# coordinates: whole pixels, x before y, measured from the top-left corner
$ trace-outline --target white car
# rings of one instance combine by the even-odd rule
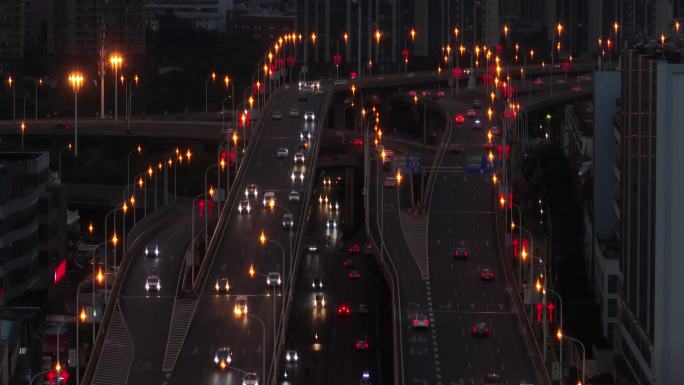
[[[282,113],[280,111],[276,111],[272,114],[272,118],[275,120],[281,120],[282,118]]]
[[[300,203],[301,199],[301,196],[299,192],[295,191],[291,191],[288,195],[288,202],[293,203]]]
[[[305,157],[303,153],[301,152],[296,152],[294,156],[294,162],[297,163],[304,163],[305,161]]]
[[[241,200],[238,205],[238,213],[241,214],[245,213],[248,214],[251,212],[251,207],[250,203],[248,199],[243,199],[245,200]]]
[[[245,197],[248,198],[251,196],[253,196],[256,198],[258,195],[258,188],[256,184],[248,184],[245,190]]]
[[[314,113],[310,111],[306,111],[304,114],[304,120],[307,121],[314,121],[315,119],[315,115]]]
[[[277,158],[286,158],[289,156],[289,152],[288,148],[284,147],[282,147],[277,149],[276,154]]]
[[[294,182],[297,180],[298,180],[301,182],[303,182],[304,178],[304,172],[300,171],[293,171],[290,176],[293,183]]]
[[[305,131],[300,132],[300,137],[299,135],[300,141],[311,140],[312,136],[311,132],[307,130],[303,130]]]
[[[259,378],[257,374],[255,373],[246,373],[243,378],[242,381],[242,385],[259,385]]]
[[[295,108],[291,108],[289,113],[290,117],[299,117],[300,114],[299,109]]]
[[[326,221],[326,228],[329,229],[335,229],[337,228],[337,224],[336,220],[332,219],[330,219]]]
[[[269,191],[264,193],[264,196],[262,200],[263,207],[268,207],[272,204],[275,204],[275,193],[271,191]]]
[[[295,363],[298,362],[299,358],[298,352],[295,350],[287,350],[285,356],[286,363],[287,362],[291,362]]]
[[[282,227],[286,229],[291,229],[294,225],[293,218],[292,214],[286,213],[287,214],[283,214],[282,221]]]
[[[228,293],[230,289],[230,287],[228,279],[223,277],[221,277],[217,279],[214,287],[216,292],[220,294],[221,293]]]
[[[280,273],[276,272],[269,272],[267,276],[266,281],[267,286],[280,286],[282,282],[281,278]]]
[[[149,275],[146,280],[145,287],[146,291],[153,291],[158,292],[161,288],[160,282],[160,278],[158,276],[154,275]]]
[[[248,310],[247,301],[247,297],[243,295],[239,295],[241,296],[237,296],[234,307],[234,313],[235,315],[240,316],[243,314],[247,314]]]
[[[144,251],[146,257],[159,257],[160,252],[158,246],[157,244],[153,250],[148,249],[148,248],[147,244]]]

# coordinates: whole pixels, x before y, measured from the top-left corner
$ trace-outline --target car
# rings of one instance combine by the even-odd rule
[[[242,381],[242,385],[259,385],[259,378],[257,374],[255,373],[246,373],[243,377]]]
[[[282,227],[286,229],[292,229],[294,225],[293,219],[293,215],[289,213],[285,213],[287,214],[283,214],[282,221]]]
[[[474,129],[478,130],[482,128],[481,120],[476,118],[474,121],[473,125],[473,129]]]
[[[296,182],[294,181],[298,180],[301,182],[303,182],[305,175],[304,177],[304,172],[299,170],[295,170],[290,175],[292,182]]]
[[[361,375],[360,384],[363,385],[370,385],[372,384],[372,380],[370,374],[370,372],[366,370],[364,370]]]
[[[304,120],[307,121],[313,121],[315,120],[315,116],[314,112],[310,111],[306,111],[304,114]]]
[[[295,108],[291,108],[293,109],[290,109],[289,114],[290,117],[299,117],[300,114],[299,109]]]
[[[368,341],[364,339],[360,339],[356,341],[354,345],[355,350],[362,351],[367,351],[369,347]]]
[[[572,88],[573,93],[574,92],[578,92],[581,91],[581,87],[578,85],[574,85]]]
[[[228,293],[230,288],[229,282],[227,278],[223,277],[219,277],[216,281],[214,286],[215,290],[218,294],[223,293]]]
[[[321,279],[317,277],[315,278],[314,278],[311,285],[314,290],[322,290],[323,288],[323,284]]]
[[[493,150],[495,147],[496,146],[492,143],[490,142],[486,142],[483,144],[483,148],[486,150]]]
[[[484,376],[484,381],[486,385],[500,384],[502,380],[500,375],[496,373],[489,373]]]
[[[352,266],[352,260],[351,258],[347,258],[343,260],[342,265],[345,268],[351,268]]]
[[[288,195],[288,202],[293,203],[300,203],[301,199],[301,197],[300,192],[292,190]]]
[[[466,113],[466,116],[471,117],[475,117],[477,114],[475,110],[473,109],[468,109]]]
[[[417,94],[415,90],[410,90],[409,92],[409,96],[412,97],[417,96]]]
[[[539,86],[543,84],[543,80],[542,82],[541,78],[537,78],[532,82],[536,85]]]
[[[293,158],[295,163],[304,163],[305,161],[305,157],[303,152],[298,152],[294,154],[294,158]]]
[[[493,126],[490,128],[490,132],[493,134],[491,135],[501,135],[502,133],[502,129],[498,126]]]
[[[232,360],[232,353],[230,347],[226,346],[222,346],[217,349],[214,355],[213,359],[215,364],[222,370],[227,368],[231,364]]]
[[[481,268],[480,274],[481,280],[486,281],[492,281],[494,278],[494,274],[492,270],[488,268],[483,268],[482,270]]]
[[[245,195],[248,199],[250,196],[254,196],[256,198],[258,195],[258,188],[256,184],[248,184],[245,190]]]
[[[324,187],[328,187],[331,186],[332,182],[330,177],[324,177],[322,181]]]
[[[385,177],[383,180],[383,186],[386,187],[396,187],[396,181],[395,177]]]
[[[145,287],[146,291],[153,291],[158,292],[161,288],[160,279],[158,276],[154,275],[149,275],[146,280]]]
[[[455,120],[457,124],[461,125],[465,123],[465,116],[462,114],[458,114],[455,116]]]
[[[370,314],[370,310],[369,305],[365,304],[360,304],[358,308],[358,313],[363,315],[367,315]]]
[[[155,258],[159,257],[160,252],[157,244],[155,247],[153,250],[148,249],[148,248],[147,244],[144,251],[146,257],[155,257]]]
[[[245,213],[248,214],[251,212],[251,207],[250,203],[248,199],[243,199],[245,200],[241,200],[238,205],[238,213],[241,214]]]
[[[267,275],[266,282],[267,286],[278,286],[282,284],[282,282],[281,277],[279,272],[269,272]]]
[[[436,95],[438,97],[443,97],[445,96],[445,92],[441,90],[437,92]]]
[[[359,279],[361,278],[361,274],[360,271],[356,270],[350,270],[348,274],[349,279]]]
[[[262,202],[263,207],[268,207],[275,204],[276,203],[275,194],[273,191],[269,191],[265,192],[263,197]]]
[[[453,253],[453,257],[457,259],[467,259],[469,255],[468,249],[464,247],[458,247]]]
[[[463,150],[463,149],[460,145],[451,143],[453,144],[447,144],[447,151],[451,153],[460,154]]]
[[[478,322],[473,326],[471,330],[471,334],[476,337],[486,337],[489,335],[490,331],[489,327],[487,326],[485,322]]]
[[[314,298],[313,304],[314,308],[321,308],[325,306],[325,300],[323,294],[316,294]]]
[[[275,111],[272,115],[272,119],[277,120],[281,120],[282,118],[282,113],[279,111]]]
[[[432,96],[430,95],[432,95],[430,91],[426,90],[425,90],[421,92],[421,96],[425,98],[428,98]]]
[[[355,243],[351,245],[350,245],[347,250],[349,254],[355,255],[360,254],[361,248],[360,244],[356,243]]]
[[[311,252],[316,252],[318,250],[318,246],[317,245],[312,243],[313,244],[309,244],[306,246],[308,251]]]
[[[246,296],[242,295],[236,297],[234,308],[234,314],[239,317],[240,316],[244,314],[246,315],[248,311],[247,298]]]
[[[290,362],[295,363],[299,361],[299,355],[297,351],[295,350],[287,350],[285,355],[285,359],[288,363]]]
[[[277,158],[286,158],[289,156],[289,152],[288,148],[284,147],[282,147],[277,149],[276,154]]]
[[[300,136],[299,137],[301,142],[303,142],[310,141],[313,136],[312,135],[310,131],[306,130],[302,130],[302,132],[300,132]]]
[[[344,317],[349,316],[351,313],[350,307],[348,305],[344,304],[340,304],[337,309],[337,314]]]
[[[326,228],[329,229],[335,229],[337,228],[337,224],[336,220],[332,219],[328,219],[326,222]]]
[[[472,105],[473,108],[481,108],[482,106],[482,100],[480,99],[474,99]]]
[[[412,325],[414,329],[425,329],[429,328],[430,321],[429,320],[425,314],[421,313],[415,313],[412,319]]]

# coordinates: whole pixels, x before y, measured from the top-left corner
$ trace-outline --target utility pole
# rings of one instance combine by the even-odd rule
[[[104,21],[105,20],[101,20],[101,29],[99,39],[99,54],[98,69],[98,73],[100,80],[100,119],[103,119],[105,115],[105,83],[104,81],[106,69],[106,36],[105,32],[106,28]]]

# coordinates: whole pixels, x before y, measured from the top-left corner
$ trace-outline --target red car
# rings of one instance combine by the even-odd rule
[[[357,243],[353,244],[348,247],[348,253],[355,255],[359,254],[361,250],[361,246]]]
[[[487,268],[483,269],[482,269],[480,273],[481,279],[484,281],[492,281],[494,278],[494,274],[492,270]]]
[[[460,114],[458,114],[455,116],[455,120],[457,124],[461,125],[465,123],[465,119],[464,115]]]
[[[366,340],[362,339],[355,341],[355,350],[359,350],[364,351],[368,350],[369,346],[368,342]]]
[[[478,337],[485,337],[489,336],[490,330],[484,322],[478,322],[472,327],[471,331],[473,336]]]
[[[447,150],[448,152],[458,154],[462,152],[462,147],[456,144],[450,144],[447,146]]]
[[[355,270],[350,270],[348,274],[348,277],[351,279],[359,279],[361,278],[361,274],[359,271]]]
[[[469,255],[469,253],[467,249],[463,247],[458,247],[453,253],[453,257],[457,259],[467,259]]]
[[[349,306],[345,304],[342,304],[338,306],[337,313],[340,316],[349,316],[351,313],[350,307]]]

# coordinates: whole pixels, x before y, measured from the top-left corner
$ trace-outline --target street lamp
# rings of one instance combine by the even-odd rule
[[[25,150],[24,149],[24,135],[26,127],[26,126],[24,121],[21,121],[20,126],[21,144],[21,151]]]
[[[13,121],[17,122],[16,121],[16,88],[14,84],[14,78],[10,75],[7,80],[8,87],[12,90],[12,96],[13,116]]]
[[[110,63],[114,69],[115,98],[114,117],[115,120],[118,120],[118,69],[122,66],[123,62],[123,57],[117,53],[114,53],[110,58]],[[102,115],[101,119],[105,118]]]
[[[581,383],[584,384],[586,377],[586,350],[584,344],[579,340],[572,337],[566,335],[562,333],[561,329],[559,328],[556,335],[559,341],[562,342],[563,339],[567,339],[580,345],[582,349],[582,374],[581,379],[582,377]],[[562,377],[562,366],[561,368],[561,379]]]
[[[84,76],[80,72],[76,71],[69,74],[68,80],[74,92],[74,121],[75,119],[74,128],[74,157],[77,158],[78,154],[78,92],[84,82]]]
[[[62,179],[62,165],[61,156],[63,151],[66,150],[70,151],[72,150],[72,146],[71,143],[68,143],[67,145],[60,149],[59,153],[58,154],[58,166],[59,164],[58,171],[58,175],[61,182]]]
[[[205,113],[208,112],[208,82],[210,78],[213,82],[215,82],[216,77],[216,73],[214,72],[212,72],[209,77],[208,76],[205,80]]]

